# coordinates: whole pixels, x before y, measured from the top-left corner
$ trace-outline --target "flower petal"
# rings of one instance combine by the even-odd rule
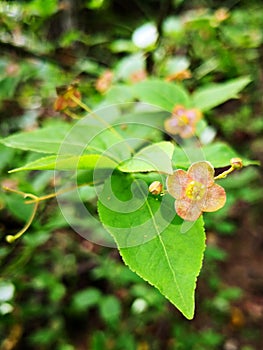
[[[175,198],[178,199],[182,197],[184,195],[185,189],[189,180],[188,179],[186,171],[179,169],[174,172],[173,175],[169,175],[167,178],[167,182],[166,182],[168,193]]]
[[[178,215],[182,218],[188,221],[194,221],[198,219],[202,212],[201,210],[196,203],[192,201],[185,198],[183,199],[176,200],[175,205],[175,209]]]
[[[212,165],[209,162],[205,161],[200,161],[192,164],[188,170],[188,176],[192,178],[194,180],[203,184],[207,187],[211,186],[214,182],[214,169]]]
[[[202,113],[197,109],[191,109],[186,111],[188,112],[186,113],[188,117],[190,122],[195,125],[202,117]]]
[[[181,130],[181,128],[178,124],[178,122],[177,118],[173,117],[168,119],[164,121],[164,127],[165,131],[166,131],[171,134],[179,134]]]
[[[224,188],[216,184],[214,184],[209,188],[208,188],[205,196],[205,200],[203,201],[201,210],[207,212],[211,212],[216,211],[224,206],[224,205],[226,201],[226,194]]]
[[[180,131],[179,134],[182,138],[188,138],[194,136],[195,128],[195,126],[191,124],[187,124],[189,125],[182,126]]]
[[[186,110],[184,106],[180,105],[177,105],[173,108],[172,115],[176,117],[179,116],[184,115],[186,112]]]

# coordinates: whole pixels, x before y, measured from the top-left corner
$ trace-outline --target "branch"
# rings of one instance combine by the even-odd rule
[[[77,57],[70,52],[70,49],[58,49],[52,54],[44,54],[31,51],[26,47],[22,46],[17,46],[13,44],[0,41],[0,51],[1,53],[5,52],[16,55],[21,58],[35,58],[35,59],[48,62],[58,66],[66,71],[70,71],[75,62]]]

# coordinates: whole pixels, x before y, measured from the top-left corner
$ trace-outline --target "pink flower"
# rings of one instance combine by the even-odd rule
[[[175,209],[178,215],[182,218],[189,221],[195,221],[204,212],[211,212],[216,211],[222,207],[223,207],[226,201],[226,194],[224,189],[220,186],[214,183],[214,169],[210,163],[206,161],[201,161],[192,164],[187,172],[181,169],[177,170],[167,178],[167,189],[169,194],[176,198],[175,205]]]
[[[110,70],[106,70],[96,81],[95,86],[96,90],[102,94],[108,91],[110,88],[111,87],[114,76],[113,72]]]
[[[197,109],[185,109],[185,107],[181,105],[177,105],[173,110],[170,118],[166,120],[164,126],[166,131],[171,134],[175,135],[176,134],[180,135],[183,138],[188,138],[194,135],[196,124],[201,118],[202,116],[201,112]]]

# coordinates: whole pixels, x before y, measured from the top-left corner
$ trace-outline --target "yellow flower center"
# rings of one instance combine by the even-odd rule
[[[205,193],[205,185],[204,185],[201,183],[196,181],[192,181],[187,185],[185,193],[186,195],[186,196],[192,200],[198,200],[202,199]]]
[[[184,126],[189,124],[189,119],[187,115],[185,114],[183,115],[181,115],[178,119],[178,125],[180,126]]]

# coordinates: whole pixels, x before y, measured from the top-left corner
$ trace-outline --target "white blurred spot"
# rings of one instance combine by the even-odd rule
[[[155,25],[151,23],[146,23],[140,27],[135,30],[132,36],[132,41],[136,47],[143,49],[148,48],[154,45],[156,42],[158,38],[158,34],[157,29]]]
[[[211,143],[214,139],[216,135],[216,131],[213,127],[207,126],[202,132],[200,136],[200,141],[205,145]]]
[[[131,307],[131,308],[133,312],[133,313],[138,314],[142,313],[143,312],[147,309],[148,305],[146,301],[145,300],[141,298],[137,298],[133,303]]]
[[[13,297],[14,296],[15,288],[13,284],[8,282],[2,282],[0,285],[0,302],[5,302],[11,300]]]
[[[12,312],[14,308],[13,307],[11,304],[7,303],[2,303],[4,304],[0,304],[0,315],[4,315]]]

